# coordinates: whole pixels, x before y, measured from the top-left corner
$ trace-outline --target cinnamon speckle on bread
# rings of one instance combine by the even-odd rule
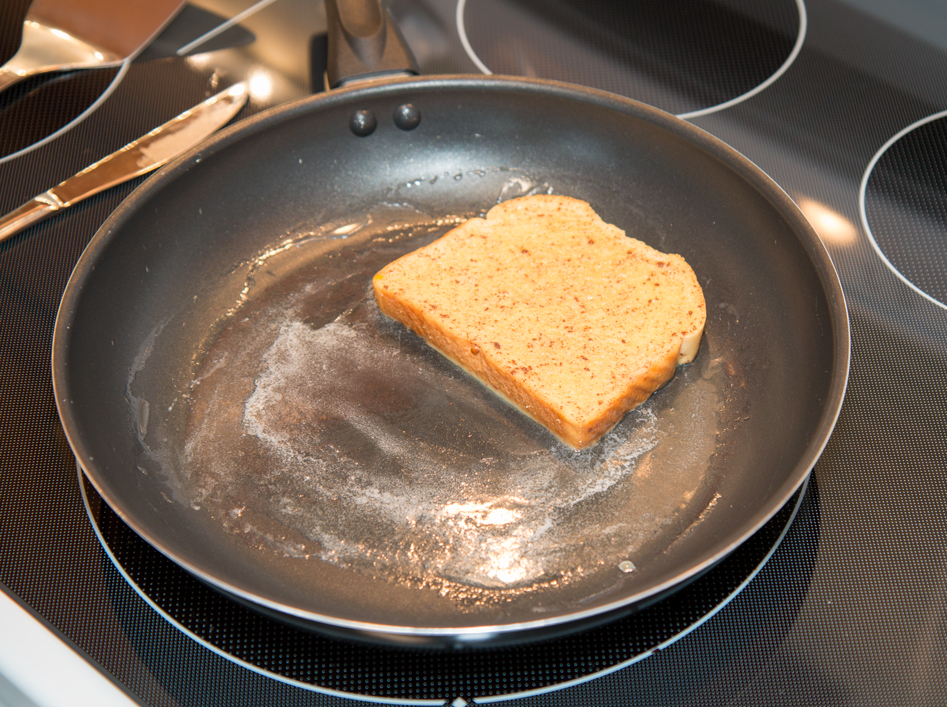
[[[640,404],[672,377],[677,365],[691,361],[697,353],[705,321],[705,301],[694,272],[681,256],[661,253],[602,220],[586,202],[564,196],[540,195],[510,200],[493,207],[484,218],[471,219],[434,242],[389,264],[374,277],[374,291],[381,311],[417,332],[432,346],[556,434],[564,442],[576,448],[590,447],[630,410]]]

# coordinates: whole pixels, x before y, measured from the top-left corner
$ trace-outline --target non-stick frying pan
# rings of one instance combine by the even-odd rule
[[[281,618],[332,633],[396,643],[493,645],[566,631],[643,606],[699,576],[761,527],[803,483],[827,441],[841,406],[848,373],[849,331],[842,291],[825,248],[790,199],[760,170],[722,142],[679,119],[622,97],[551,82],[494,77],[396,78],[343,88],[257,115],[223,132],[149,179],[114,212],[85,251],[65,291],[54,334],[53,375],[57,403],[70,445],[105,502],[154,547],[227,595]],[[505,198],[540,190],[586,199],[603,218],[663,251],[680,253],[691,263],[705,292],[709,317],[699,356],[590,452],[573,453],[376,311],[370,280],[379,267]]]

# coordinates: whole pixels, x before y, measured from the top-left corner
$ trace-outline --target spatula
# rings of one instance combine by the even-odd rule
[[[17,53],[0,68],[0,91],[28,77],[44,72],[116,66],[133,57],[147,45],[183,6],[187,0],[34,0],[25,18],[21,45]]]

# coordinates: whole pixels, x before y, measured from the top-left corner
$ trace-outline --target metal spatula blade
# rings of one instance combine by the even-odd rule
[[[34,0],[24,21],[22,41],[18,52],[0,68],[0,91],[28,77],[45,72],[115,66],[133,57],[148,44],[185,4],[186,0]]]

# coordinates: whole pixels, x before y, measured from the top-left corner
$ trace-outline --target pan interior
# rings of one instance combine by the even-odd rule
[[[648,555],[693,524],[716,500],[713,477],[706,473],[715,448],[727,380],[722,362],[709,356],[685,370],[650,403],[637,409],[600,444],[582,453],[569,449],[435,353],[416,336],[379,313],[369,284],[382,265],[438,236],[446,227],[404,209],[380,208],[361,221],[300,238],[304,242],[266,256],[252,268],[268,275],[246,291],[246,301],[211,345],[188,392],[189,410],[181,485],[188,502],[213,518],[239,542],[282,557],[332,564],[348,572],[404,587],[434,590],[460,611],[477,613],[553,589],[564,594],[593,575],[605,574],[615,586]]]
[[[470,93],[415,85],[300,106],[215,143],[198,161],[167,170],[136,193],[97,238],[63,311],[69,317],[67,381],[58,381],[72,401],[64,416],[70,439],[98,491],[145,539],[198,576],[241,598],[319,624],[424,636],[557,623],[646,600],[717,560],[769,517],[805,477],[825,413],[835,352],[830,308],[808,252],[782,214],[753,185],[707,151],[633,114],[532,91],[479,98],[478,110],[455,111]],[[589,451],[573,452],[441,358],[414,335],[378,313],[370,280],[380,267],[504,199],[538,190],[585,198],[604,218],[658,249],[682,254],[696,270],[708,303],[708,325],[698,358]],[[356,106],[389,115],[408,90],[426,118],[411,134],[383,124],[368,140],[350,135],[347,118]]]

